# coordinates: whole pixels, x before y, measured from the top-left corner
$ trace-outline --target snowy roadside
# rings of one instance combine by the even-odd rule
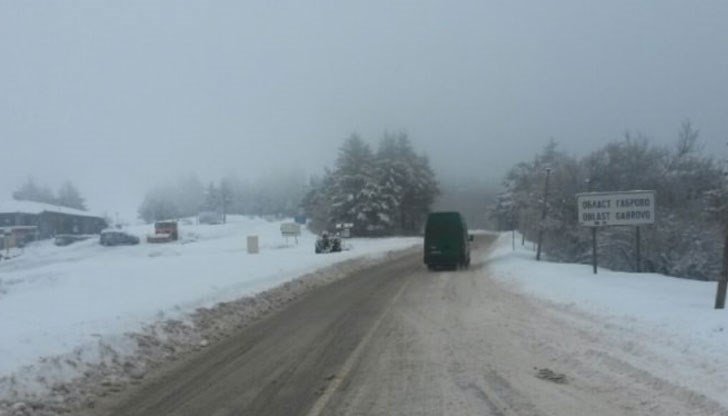
[[[615,348],[607,352],[621,361],[654,377],[692,390],[728,407],[728,400],[724,393],[728,387],[728,358],[723,351],[728,343],[728,311],[713,309],[716,282],[703,282],[645,273],[641,274],[618,272],[600,269],[596,276],[589,265],[563,264],[535,261],[535,253],[517,243],[516,250],[512,248],[511,234],[502,234],[493,249],[483,259],[491,275],[514,289],[547,301],[553,312],[559,314],[565,319],[574,319],[574,311],[585,318],[574,323],[595,336],[611,338],[607,341]],[[604,360],[604,365],[610,365],[606,357],[591,351],[583,351],[585,360]]]
[[[163,362],[202,348],[287,303],[309,290],[342,277],[353,271],[382,262],[419,243],[418,238],[358,239],[346,240],[351,250],[317,256],[313,251],[315,236],[306,232],[297,243],[284,241],[279,232],[280,223],[240,217],[225,225],[215,226],[188,225],[183,228],[181,242],[109,248],[99,246],[97,241],[88,241],[65,247],[54,247],[50,242],[29,248],[20,258],[0,264],[0,333],[4,334],[0,348],[0,414],[58,414],[79,406],[92,406],[95,398],[121,389],[126,383],[137,383],[151,369]],[[252,256],[245,252],[245,235],[259,235],[261,252]],[[129,231],[144,236],[147,228]]]

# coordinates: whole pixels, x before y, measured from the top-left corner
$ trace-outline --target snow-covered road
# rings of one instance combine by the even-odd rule
[[[723,375],[712,372],[702,350],[680,351],[678,345],[665,344],[655,337],[661,328],[630,326],[637,318],[621,323],[581,306],[582,299],[574,297],[566,304],[529,293],[527,280],[539,278],[564,265],[534,262],[530,253],[507,253],[502,249],[509,243],[494,236],[479,238],[471,271],[428,272],[421,262],[420,252],[413,252],[385,264],[353,274],[346,279],[320,289],[271,317],[161,374],[151,378],[121,397],[104,400],[89,415],[186,415],[213,414],[223,416],[246,414],[327,416],[332,415],[566,415],[619,416],[676,415],[728,415],[728,407],[717,392],[724,382]],[[671,364],[692,354],[698,369]],[[568,277],[559,274],[550,286],[570,283]],[[514,279],[515,273],[528,273],[520,284]]]
[[[726,387],[726,374],[701,343],[684,350],[690,338],[664,338],[666,328],[655,326],[649,313],[632,318],[601,314],[584,301],[590,295],[601,298],[602,306],[619,306],[623,296],[599,296],[604,286],[618,285],[625,274],[603,273],[608,282],[593,283],[589,267],[536,263],[529,251],[511,252],[510,236],[506,236],[495,242],[493,251],[479,253],[472,272],[419,273],[409,280],[400,298],[393,302],[352,373],[331,396],[321,415],[400,414],[439,415],[591,415],[595,416],[650,415],[728,415],[728,404],[722,394]],[[650,283],[668,292],[671,285],[683,286],[683,281],[658,277],[664,280]],[[622,284],[622,291],[638,298],[653,293]],[[592,281],[584,283],[579,291],[568,291],[581,278]],[[561,296],[558,301],[550,300],[555,292]],[[660,316],[670,313],[662,309]]]
[[[337,352],[340,369],[319,368],[315,358],[306,371],[325,371],[320,392],[327,400],[313,409],[322,414],[457,414],[728,415],[728,360],[722,354],[728,335],[723,329],[728,313],[711,309],[715,284],[644,274],[619,273],[603,270],[593,276],[590,266],[536,262],[532,251],[518,245],[513,251],[509,235],[492,235],[475,253],[470,271],[427,273],[417,252],[391,257],[382,254],[420,244],[420,239],[353,240],[353,251],[328,256],[312,255],[313,235],[304,236],[299,246],[283,243],[276,223],[241,218],[237,223],[216,227],[190,227],[180,243],[107,249],[88,242],[61,249],[48,244],[29,249],[20,257],[1,266],[0,330],[13,336],[2,343],[5,356],[25,358],[30,364],[21,369],[8,359],[2,362],[8,372],[0,384],[12,401],[0,401],[0,412],[18,404],[20,411],[7,414],[54,414],[65,409],[92,406],[97,398],[141,382],[150,366],[176,354],[199,350],[202,364],[208,344],[224,349],[226,336],[235,333],[238,341],[280,346],[283,356],[270,357],[268,348],[256,360],[234,359],[242,365],[271,366],[277,388],[263,389],[268,401],[284,391],[311,400],[277,365],[294,366],[300,379],[299,355]],[[264,331],[251,338],[240,332],[241,323],[273,309],[281,311],[274,322],[260,321],[280,338],[269,339]],[[359,271],[358,276],[302,301],[290,312],[285,305],[302,293]],[[261,235],[262,253],[254,257],[244,253],[244,235]],[[301,313],[328,319],[310,323],[326,337],[308,335]],[[58,383],[80,373],[97,383],[93,390],[87,384]],[[28,403],[16,403],[34,387],[51,393],[44,398],[29,396]],[[366,271],[375,263],[384,263],[384,273]],[[148,405],[164,398],[146,394]],[[244,355],[237,344],[225,351]],[[46,398],[71,401],[55,405]],[[295,330],[301,332],[288,341],[284,338]],[[327,298],[327,293],[337,293],[336,300]],[[346,340],[337,339],[339,329]]]

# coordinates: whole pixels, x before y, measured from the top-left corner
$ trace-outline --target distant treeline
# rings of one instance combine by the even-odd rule
[[[30,175],[23,184],[17,189],[12,194],[13,199],[21,201],[28,201],[44,203],[56,205],[86,211],[85,201],[77,187],[69,181],[65,181],[55,193],[46,185],[38,184]]]
[[[358,135],[352,135],[341,145],[334,169],[325,169],[323,176],[312,178],[307,184],[304,175],[295,172],[269,176],[255,183],[245,182],[230,175],[206,186],[194,175],[187,175],[170,184],[156,186],[148,191],[138,210],[139,217],[148,222],[159,220],[195,216],[204,211],[214,211],[223,215],[230,214],[288,217],[304,213],[310,220],[309,226],[316,231],[327,230],[334,231],[336,224],[353,224],[352,234],[357,235],[382,235],[418,233],[439,191],[437,181],[426,156],[417,154],[405,134],[385,134],[375,153]]]
[[[159,220],[195,216],[204,211],[215,211],[223,217],[227,214],[266,216],[292,216],[298,213],[300,202],[307,189],[306,181],[302,174],[295,172],[271,173],[255,182],[244,181],[232,175],[226,176],[216,182],[211,182],[206,185],[194,174],[184,176],[171,183],[156,186],[147,192],[138,210],[139,217],[148,222]]]
[[[544,228],[543,250],[551,261],[589,263],[591,259],[591,235],[587,227],[578,226],[576,193],[596,191],[656,190],[656,224],[641,227],[642,243],[642,270],[693,279],[716,280],[720,273],[723,241],[725,235],[728,194],[723,162],[704,154],[698,141],[699,131],[688,121],[682,124],[675,147],[653,145],[646,137],[628,134],[621,140],[613,141],[584,157],[578,158],[566,155],[553,140],[530,162],[519,163],[510,170],[504,181],[505,190],[494,204],[492,214],[502,230],[516,228],[530,241],[536,241],[540,226]],[[616,270],[631,271],[636,267],[634,254],[635,238],[633,227],[605,227],[598,230],[598,252],[600,265]],[[546,167],[551,168],[546,221],[541,222]]]

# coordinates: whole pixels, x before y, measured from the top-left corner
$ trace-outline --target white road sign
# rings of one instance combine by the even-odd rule
[[[597,227],[604,226],[619,226],[623,225],[634,226],[654,223],[655,217],[655,191],[625,191],[623,192],[594,192],[577,194],[579,224],[583,226]]]
[[[301,235],[301,228],[300,224],[294,223],[284,223],[279,226],[283,237],[297,237]]]

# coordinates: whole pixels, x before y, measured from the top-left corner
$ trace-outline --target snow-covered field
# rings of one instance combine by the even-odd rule
[[[716,283],[681,279],[646,273],[642,274],[615,272],[600,268],[595,276],[590,265],[561,264],[536,261],[530,244],[522,248],[518,236],[514,252],[510,234],[502,234],[485,260],[491,275],[525,293],[552,302],[556,310],[565,311],[564,317],[576,312],[589,316],[586,331],[599,336],[608,336],[613,344],[620,346],[614,354],[621,354],[620,359],[660,379],[667,380],[698,392],[728,407],[728,401],[724,393],[728,388],[728,357],[725,352],[728,345],[728,311],[713,309]]]
[[[152,226],[135,226],[125,230],[140,237],[143,243],[135,246],[103,247],[98,242],[98,237],[64,247],[56,247],[50,240],[28,246],[19,257],[0,263],[0,401],[25,389],[48,388],[60,381],[77,376],[85,367],[78,365],[103,360],[105,348],[120,353],[132,353],[139,344],[127,336],[157,322],[181,319],[197,310],[264,291],[325,267],[357,258],[378,259],[388,252],[419,244],[419,238],[347,239],[344,253],[314,254],[315,235],[304,231],[297,244],[293,239],[285,240],[280,233],[280,223],[242,217],[230,217],[226,225],[196,225],[192,222],[180,224],[181,241],[162,244],[147,244],[143,237],[152,231]],[[260,254],[246,254],[246,238],[249,234],[259,236]],[[48,364],[54,362],[60,374],[48,374]],[[69,365],[59,364],[58,357],[71,357],[61,359]]]

